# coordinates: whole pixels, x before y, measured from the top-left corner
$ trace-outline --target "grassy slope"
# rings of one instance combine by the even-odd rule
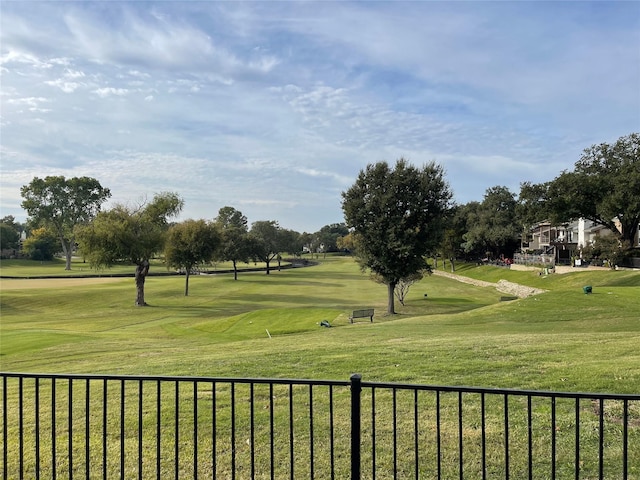
[[[545,278],[529,272],[514,272],[497,268],[464,266],[458,272],[488,281],[507,280],[548,289],[549,293],[513,302],[498,302],[500,294],[491,288],[479,288],[434,275],[413,286],[406,304],[394,318],[381,315],[386,304],[386,288],[370,281],[349,258],[333,258],[316,267],[263,274],[244,272],[236,283],[230,275],[191,278],[190,297],[183,297],[183,277],[148,278],[147,299],[151,308],[133,308],[134,289],[130,278],[110,284],[62,289],[40,289],[8,290],[0,293],[2,319],[0,327],[1,370],[9,371],[84,372],[346,379],[353,372],[362,373],[365,379],[426,383],[588,391],[639,392],[640,388],[638,341],[640,337],[640,274],[636,272],[582,272]],[[375,307],[377,312],[374,325],[365,321],[349,325],[348,312],[359,307]],[[581,293],[583,284],[595,287],[592,296]],[[327,318],[335,328],[320,328],[318,322]]]

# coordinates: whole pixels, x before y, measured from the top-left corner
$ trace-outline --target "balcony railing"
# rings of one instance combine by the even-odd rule
[[[77,375],[1,373],[2,479],[67,478],[183,479],[187,478],[254,479],[361,479],[486,478],[621,479],[640,478],[640,395],[551,392],[365,382],[356,374],[349,381],[149,376]]]

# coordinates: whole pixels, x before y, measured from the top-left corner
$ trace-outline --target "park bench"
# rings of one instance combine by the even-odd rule
[[[349,318],[350,322],[354,324],[354,319],[359,318],[370,318],[370,321],[373,322],[374,310],[375,309],[363,309],[359,310],[354,310]]]

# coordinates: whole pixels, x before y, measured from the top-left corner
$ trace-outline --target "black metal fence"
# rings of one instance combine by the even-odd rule
[[[358,374],[345,381],[222,378],[2,373],[1,456],[2,479],[67,478],[176,479],[195,478],[246,479],[341,479],[510,478],[595,479],[640,479],[640,395],[549,392],[363,382]]]

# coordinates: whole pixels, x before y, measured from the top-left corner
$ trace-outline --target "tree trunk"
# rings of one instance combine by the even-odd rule
[[[390,314],[395,314],[395,308],[394,295],[395,289],[397,282],[390,282],[388,285],[388,304],[387,313]]]
[[[268,259],[266,262],[266,274],[268,275],[270,274],[269,267],[270,262]]]
[[[65,270],[71,270],[71,260],[72,254],[70,242],[66,242],[62,236],[58,237],[60,238],[62,249],[65,256],[66,263],[65,264]]]
[[[144,298],[144,286],[147,275],[149,271],[149,263],[146,259],[136,266],[135,279],[137,294],[135,305],[138,306],[145,306],[147,305]]]
[[[450,258],[451,272],[454,273],[455,271],[455,267],[454,258],[452,257]]]
[[[185,288],[185,296],[188,296],[189,289],[189,285],[190,269],[188,268],[186,269]]]
[[[238,276],[237,275],[237,263],[235,259],[233,261],[232,259],[234,274],[234,280],[237,280]]]

